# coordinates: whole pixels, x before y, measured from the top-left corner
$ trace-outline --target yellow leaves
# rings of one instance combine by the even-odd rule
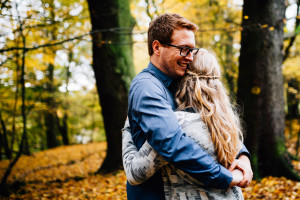
[[[284,177],[265,177],[259,182],[253,181],[250,186],[250,187],[243,189],[244,198],[247,199],[299,199],[300,197],[300,183],[296,181],[292,181],[287,179]]]
[[[298,119],[290,119],[285,121],[285,127],[286,125],[285,132],[285,144],[287,148],[288,153],[291,155],[296,155],[297,153],[297,147],[298,133],[300,129],[300,123],[299,125]],[[299,154],[298,161],[294,160],[292,160],[292,164],[295,170],[299,172],[300,174],[300,156]]]
[[[270,26],[270,28],[268,24],[264,24],[260,26],[263,28],[264,30],[264,28],[268,28],[269,27],[270,32],[271,31],[274,31],[276,29],[272,26]]]
[[[286,25],[287,20],[285,17],[283,20],[284,25],[285,23]]]
[[[32,156],[22,156],[15,167],[13,169],[12,174],[9,178],[9,182],[12,182],[16,179],[21,181],[30,182],[28,181],[36,182],[36,181],[45,183],[51,181],[64,180],[71,177],[82,177],[89,173],[97,170],[99,166],[105,155],[106,143],[92,143],[94,144],[83,145],[63,146],[53,149],[33,154]],[[0,164],[2,166],[7,166],[9,161],[1,161]],[[0,168],[0,178],[4,172],[4,168]]]
[[[31,170],[36,171],[28,174],[23,180],[27,183],[19,192],[13,193],[7,200],[21,199],[30,200],[50,200],[48,199],[65,200],[99,199],[104,200],[118,200],[127,199],[126,190],[126,177],[124,171],[119,171],[105,175],[90,175],[99,168],[104,156],[106,147],[106,142],[84,145],[80,145],[64,146],[42,152],[37,153],[30,156],[22,156],[16,167],[19,170],[14,170],[12,175],[20,180],[23,174]],[[250,187],[243,189],[244,199],[300,199],[300,183],[298,182],[289,180],[283,177],[279,178],[271,177],[267,177],[259,181],[253,181]],[[8,164],[8,161],[0,161],[1,170]],[[53,166],[44,170],[37,170],[48,166]],[[0,177],[3,175],[3,171],[0,171]]]
[[[16,180],[24,181],[27,184],[22,188],[23,194],[16,193],[11,195],[9,199],[93,199],[102,199],[103,194],[109,191],[121,193],[123,194],[118,196],[123,198],[126,185],[125,187],[126,178],[124,173],[117,173],[112,175],[102,176],[89,176],[98,169],[105,155],[106,143],[102,142],[103,143],[94,143],[86,145],[81,145],[63,146],[42,152],[36,153],[31,156],[22,156],[13,171],[9,179],[10,184],[11,183]],[[4,168],[8,166],[8,161],[0,161],[0,180],[4,173]],[[112,196],[114,194],[109,192],[108,196]]]
[[[251,88],[251,93],[255,95],[259,95],[261,91],[261,88],[257,86],[255,86]]]
[[[297,52],[299,51],[300,44],[299,46],[300,40],[299,36],[298,38],[297,36],[294,46],[291,48],[291,52],[289,58],[284,62],[283,71],[283,72],[285,79],[298,79],[296,80],[300,81],[300,72],[299,68],[300,64],[300,56],[297,56]],[[285,46],[289,45],[288,44],[286,41]]]
[[[274,31],[275,29],[273,26],[269,28],[270,31]]]
[[[33,71],[33,69],[38,67],[39,65],[40,67],[40,60],[36,58],[32,58],[31,57],[30,62],[26,62],[26,69],[32,71]]]

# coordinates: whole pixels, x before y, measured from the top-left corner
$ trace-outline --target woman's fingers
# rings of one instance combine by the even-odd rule
[[[243,180],[237,185],[240,187],[244,188],[249,186],[251,182],[253,177],[253,173],[252,171],[250,162],[248,157],[246,156],[241,156],[238,160],[234,160],[228,169],[228,170],[232,172],[234,169],[238,169],[242,171],[243,173]]]

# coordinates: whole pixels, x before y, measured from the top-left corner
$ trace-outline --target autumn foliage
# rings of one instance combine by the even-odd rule
[[[22,156],[13,171],[9,178],[9,183],[13,185],[10,197],[4,199],[67,199],[126,199],[126,177],[123,171],[119,171],[106,175],[94,174],[97,170],[102,162],[105,155],[106,142],[100,143],[93,143],[85,145],[80,145],[64,146],[49,150],[33,154],[30,156]],[[250,187],[243,190],[245,199],[300,199],[300,182],[291,181],[283,177],[279,178],[271,177],[267,177],[259,181],[253,181]],[[0,162],[0,178],[3,174],[10,161],[6,160]]]

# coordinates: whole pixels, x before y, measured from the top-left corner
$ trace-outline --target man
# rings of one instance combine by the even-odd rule
[[[174,98],[176,80],[184,76],[189,63],[193,61],[193,56],[198,50],[195,46],[195,38],[194,33],[198,28],[197,26],[181,16],[177,14],[164,14],[159,16],[150,23],[148,34],[148,50],[150,57],[150,62],[147,68],[137,75],[132,82],[129,94],[129,103],[128,116],[133,140],[139,149],[146,140],[164,159],[206,185],[218,188],[225,188],[229,187],[233,180],[231,172],[222,166],[214,162],[210,156],[204,151],[191,139],[184,134],[173,111],[176,109]],[[160,170],[149,179],[140,185],[134,186],[127,184],[127,193],[128,199],[164,199],[164,195],[162,178]],[[244,146],[239,155],[237,160],[234,161],[230,169],[238,168],[242,170],[244,174],[244,180],[238,185],[245,188],[251,182],[252,174],[249,158],[245,155],[250,155]]]

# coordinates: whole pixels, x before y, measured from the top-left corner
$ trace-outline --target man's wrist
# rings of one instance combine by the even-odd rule
[[[220,165],[220,172],[218,178],[214,179],[214,181],[210,184],[213,186],[217,186],[217,188],[225,189],[229,187],[233,179],[232,173],[224,167]]]

